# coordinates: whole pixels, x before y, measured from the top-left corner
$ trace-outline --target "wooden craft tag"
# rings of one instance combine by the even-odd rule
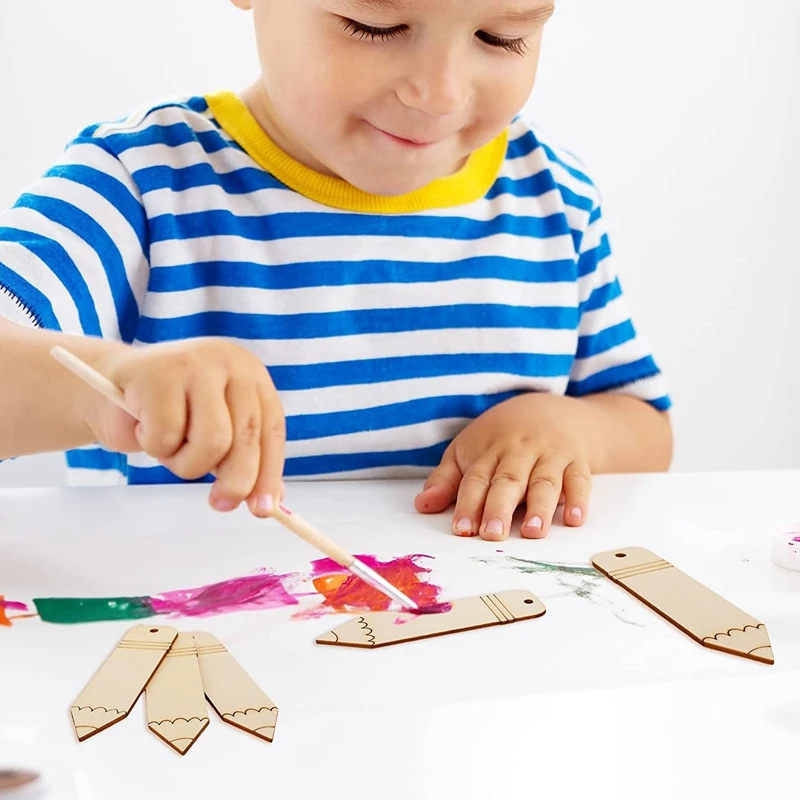
[[[71,706],[72,719],[78,740],[82,741],[126,717],[151,678],[158,668],[177,636],[177,631],[174,627],[141,625],[130,629],[118,643],[113,651]]]
[[[600,553],[591,559],[595,568],[623,587],[651,608],[701,644],[707,647],[769,664],[775,663],[766,626],[663,559],[646,549],[632,547]]]
[[[526,590],[514,590],[466,598],[453,601],[451,610],[440,614],[401,615],[396,612],[375,612],[358,617],[317,638],[316,643],[323,644],[367,648],[371,649],[394,644],[539,617],[546,612],[545,606],[536,596]]]
[[[149,729],[183,756],[209,724],[208,713],[193,634],[179,633],[169,652],[146,688],[146,703]]]
[[[205,633],[193,633],[197,649],[203,688],[209,702],[223,721],[271,742],[274,736],[278,712],[277,706],[259,687],[227,650],[213,635]]]

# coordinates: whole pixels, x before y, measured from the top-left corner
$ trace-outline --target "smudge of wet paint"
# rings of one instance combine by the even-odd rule
[[[6,613],[11,611],[26,612],[29,610],[27,605],[21,602],[6,600],[3,595],[0,595],[0,626],[5,627],[11,627],[13,617],[12,617]]]
[[[131,621],[160,615],[187,618],[212,616],[247,610],[263,610],[298,604],[298,600],[286,587],[299,578],[293,574],[282,575],[260,570],[259,574],[232,579],[191,589],[176,590],[153,596],[97,598],[35,598],[34,603],[42,621],[59,624],[77,624],[102,621]]]
[[[42,621],[57,624],[76,624],[105,621],[131,621],[156,616],[185,617],[205,617],[243,611],[258,611],[298,605],[301,598],[323,596],[322,603],[294,615],[295,619],[312,618],[331,613],[350,613],[355,611],[388,610],[391,600],[328,558],[312,562],[310,577],[297,573],[279,574],[263,567],[253,574],[195,588],[171,591],[152,596],[84,597],[35,598],[33,603]],[[451,607],[439,599],[441,589],[429,580],[430,569],[421,562],[431,556],[416,554],[383,561],[372,555],[359,556],[361,560],[396,586],[420,606],[419,614],[444,613]],[[0,624],[11,625],[4,612],[13,603],[0,597]],[[299,591],[307,578],[311,579],[314,591]],[[13,602],[14,609],[27,610],[25,604]]]
[[[285,584],[294,580],[297,576],[272,573],[264,573],[229,580],[196,588],[167,592],[151,597],[151,603],[154,613],[182,617],[205,617],[245,610],[263,610],[298,604],[298,600],[287,589]]]
[[[476,556],[472,560],[491,566],[510,568],[523,575],[549,575],[555,578],[557,585],[567,590],[559,594],[580,598],[594,604],[608,606],[617,619],[629,625],[640,627],[644,626],[627,618],[625,614],[625,607],[619,604],[619,601],[602,596],[600,588],[606,585],[606,578],[592,566],[524,559],[505,554],[502,550],[499,555],[493,555],[488,557]],[[548,595],[539,595],[546,599]]]
[[[27,605],[21,602],[5,600],[1,595],[0,597],[0,608],[11,611],[18,611],[25,612],[29,610]]]
[[[155,616],[149,597],[113,597],[111,598],[35,598],[34,604],[39,615],[44,622],[59,624],[78,624],[102,621],[131,621]]]
[[[301,611],[294,615],[295,619],[316,618],[332,612],[347,613],[389,610],[392,601],[376,589],[364,582],[330,559],[320,559],[312,563],[312,581],[324,599],[320,605]],[[373,555],[357,555],[356,557],[391,583],[400,591],[416,602],[420,609],[442,605],[439,600],[441,589],[427,578],[432,570],[420,562],[425,559],[434,560],[430,555],[414,554],[383,561]]]

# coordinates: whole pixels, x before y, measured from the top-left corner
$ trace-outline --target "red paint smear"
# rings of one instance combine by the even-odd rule
[[[152,608],[158,614],[163,614],[186,617],[202,617],[248,610],[263,610],[298,604],[298,600],[286,588],[286,582],[295,582],[299,577],[294,574],[282,574],[268,573],[238,578],[193,589],[180,590],[164,593],[151,598]]]
[[[391,600],[381,593],[330,559],[321,559],[313,562],[311,575],[316,590],[325,597],[321,605],[296,614],[297,619],[315,618],[330,613],[350,613],[368,611],[384,611],[390,608]],[[360,555],[356,557],[417,603],[421,608],[431,606],[437,607],[446,605],[437,602],[441,588],[430,582],[427,577],[431,570],[419,563],[422,559],[433,559],[429,555],[415,554],[400,557],[387,561],[381,561],[376,556]]]

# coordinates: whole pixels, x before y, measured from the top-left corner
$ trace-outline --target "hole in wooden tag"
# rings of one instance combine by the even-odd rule
[[[626,557],[627,554],[623,553],[617,553],[614,555],[618,558],[622,558]]]
[[[158,629],[156,628],[150,629],[149,633],[157,633],[158,631]]]
[[[524,600],[525,605],[526,604],[533,604],[533,599],[528,598]]]

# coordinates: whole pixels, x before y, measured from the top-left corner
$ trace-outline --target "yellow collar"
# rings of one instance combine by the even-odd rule
[[[310,199],[331,207],[358,212],[393,213],[415,212],[467,204],[484,197],[495,181],[506,154],[508,137],[505,132],[471,155],[464,166],[455,174],[439,179],[416,191],[398,196],[373,195],[358,189],[342,179],[323,175],[303,165],[284,152],[270,139],[238,96],[231,92],[219,92],[206,97],[210,110],[223,129],[262,167],[288,187]]]

